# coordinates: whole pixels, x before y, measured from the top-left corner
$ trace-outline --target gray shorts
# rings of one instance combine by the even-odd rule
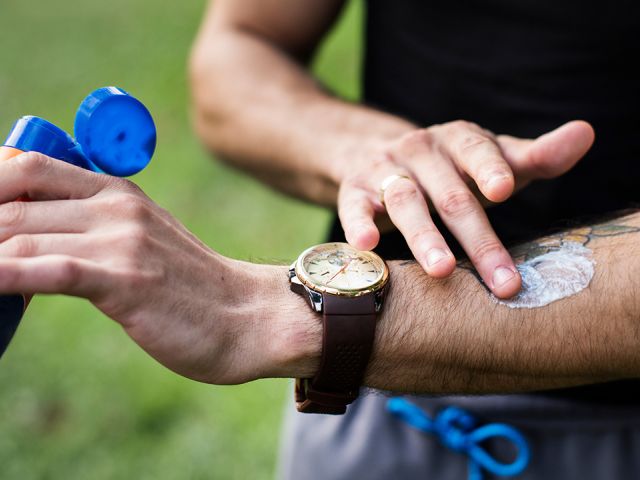
[[[365,479],[370,480],[415,479],[464,480],[467,476],[467,457],[447,449],[432,435],[425,434],[410,427],[387,412],[385,406],[388,397],[371,393],[363,396],[352,405],[344,416],[298,414],[292,404],[288,405],[283,434],[278,476],[282,480],[312,480]],[[531,460],[527,469],[515,479],[640,479],[640,406],[609,406],[579,403],[570,400],[533,395],[502,395],[472,397],[406,397],[432,415],[444,406],[456,405],[472,413],[483,423],[501,422],[514,426],[526,437],[531,451]],[[489,441],[486,449],[494,456],[506,462],[512,459],[515,452],[509,443]],[[496,478],[486,473],[485,478]]]

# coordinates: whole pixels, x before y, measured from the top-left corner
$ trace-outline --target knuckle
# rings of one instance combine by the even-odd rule
[[[463,119],[459,119],[450,122],[447,124],[450,129],[457,130],[476,130],[479,128],[477,124]]]
[[[442,144],[450,141],[454,134],[459,131],[462,127],[458,126],[457,120],[453,122],[450,122],[431,125],[428,129],[432,137],[434,143]]]
[[[466,189],[454,189],[444,193],[438,202],[439,210],[444,217],[455,218],[465,216],[473,212],[476,206],[476,200],[472,193]]]
[[[117,251],[112,251],[109,257],[111,266],[116,270],[123,281],[127,281],[130,275],[136,275],[147,270],[149,266],[158,255],[151,252],[158,245],[154,244],[149,231],[137,225],[127,225],[126,227],[107,233],[103,234],[103,241],[108,244],[117,246]],[[167,255],[161,257],[163,263]]]
[[[125,215],[132,220],[140,223],[144,223],[148,220],[151,215],[151,210],[149,206],[143,200],[136,196],[131,196],[128,202],[124,204],[123,209]]]
[[[400,139],[397,149],[400,155],[409,157],[414,156],[429,149],[434,142],[433,133],[428,129],[417,129],[419,130],[414,130],[403,135]]]
[[[485,148],[490,145],[489,139],[480,134],[469,133],[471,134],[464,135],[459,142],[458,147],[460,153],[466,153],[474,150],[480,148]]]
[[[121,194],[129,194],[138,197],[142,199],[147,198],[142,189],[136,184],[130,180],[123,178],[104,175],[97,175],[97,179],[101,182],[102,190],[107,191],[109,195],[114,194],[118,195]]]
[[[12,256],[19,257],[25,257],[32,256],[35,252],[35,246],[32,238],[28,235],[20,234],[22,235],[17,235],[6,241],[4,246],[8,254]]]
[[[131,220],[137,222],[143,222],[150,216],[150,209],[145,200],[138,195],[129,193],[120,192],[114,195],[109,195],[99,200],[97,208],[102,212],[109,212],[120,218]]]
[[[150,267],[149,265],[145,265],[143,269],[139,264],[131,264],[122,271],[121,281],[127,290],[133,292],[147,291],[150,285],[157,285],[165,282],[168,275],[166,266]]]
[[[432,136],[431,132],[427,129],[418,129],[407,133],[403,137],[405,142],[408,144],[425,144],[430,142]]]
[[[394,150],[393,146],[386,146],[380,153],[372,156],[371,160],[367,166],[366,172],[369,173],[375,170],[379,170],[386,167],[394,162]]]
[[[122,244],[126,253],[130,261],[131,262],[137,265],[142,257],[149,251],[150,241],[149,232],[144,228],[138,225],[135,225],[124,230],[123,235]]]
[[[138,225],[134,225],[126,230],[126,236],[132,243],[138,244],[146,242],[149,236],[148,231],[144,228]]]
[[[362,173],[355,173],[346,178],[342,183],[341,190],[348,191],[352,189],[366,189],[369,179],[369,175]]]
[[[119,192],[126,191],[128,187],[129,180],[123,178],[111,176],[104,175],[100,175],[101,181],[102,179],[106,188],[104,189]]]
[[[135,183],[130,180],[122,178],[118,178],[119,182],[118,182],[122,190],[131,194],[138,196],[144,196],[142,189]]]
[[[16,227],[22,223],[24,219],[25,215],[25,202],[12,202],[0,206],[0,225],[3,227]]]
[[[433,236],[437,231],[434,225],[424,225],[413,232],[409,237],[409,245],[416,245],[421,242]]]
[[[503,248],[499,241],[495,238],[491,237],[485,237],[487,238],[482,238],[475,242],[471,249],[471,255],[474,260],[479,261],[490,256],[498,254],[502,252]]]
[[[386,190],[384,198],[385,202],[388,207],[400,207],[405,205],[418,199],[420,194],[412,181],[396,181],[390,188]]]
[[[58,272],[58,275],[55,281],[57,289],[61,291],[64,291],[79,283],[81,275],[81,268],[78,262],[72,258],[65,258],[60,261]]]
[[[28,152],[16,157],[15,162],[19,170],[27,176],[40,175],[50,169],[53,164],[51,159],[45,155],[38,152]]]

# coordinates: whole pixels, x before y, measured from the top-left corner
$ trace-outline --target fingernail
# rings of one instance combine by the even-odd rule
[[[436,264],[445,258],[449,256],[445,250],[438,248],[431,248],[427,253],[426,257],[428,266],[432,266]]]
[[[495,269],[493,275],[492,279],[494,288],[502,286],[511,280],[515,275],[515,271],[507,267],[502,266]]]

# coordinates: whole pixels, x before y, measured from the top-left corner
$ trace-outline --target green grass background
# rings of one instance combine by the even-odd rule
[[[0,479],[176,479],[180,478],[253,479],[272,478],[284,402],[290,387],[286,380],[266,380],[235,387],[217,387],[190,382],[164,369],[136,347],[116,324],[105,318],[83,300],[40,296],[32,304],[9,350],[0,363]],[[162,0],[33,0],[2,0],[0,7],[0,136],[23,114],[41,115],[71,132],[75,110],[82,98],[96,87],[118,84],[140,98],[150,109],[158,125],[159,141],[156,156],[147,170],[133,178],[143,189],[215,250],[235,258],[260,261],[289,262],[305,247],[324,238],[330,213],[285,197],[211,160],[192,133],[188,119],[188,91],[185,64],[204,6],[204,0],[181,2]],[[318,76],[341,95],[357,99],[360,49],[361,3],[352,3],[333,34],[323,46],[313,66]]]

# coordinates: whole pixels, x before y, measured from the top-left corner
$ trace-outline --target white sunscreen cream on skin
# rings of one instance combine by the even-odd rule
[[[513,308],[537,308],[576,294],[588,286],[594,274],[595,261],[592,259],[591,250],[579,243],[573,242],[563,242],[558,248],[529,259],[517,266],[522,278],[522,289],[515,297],[506,300],[494,298],[498,303]]]

